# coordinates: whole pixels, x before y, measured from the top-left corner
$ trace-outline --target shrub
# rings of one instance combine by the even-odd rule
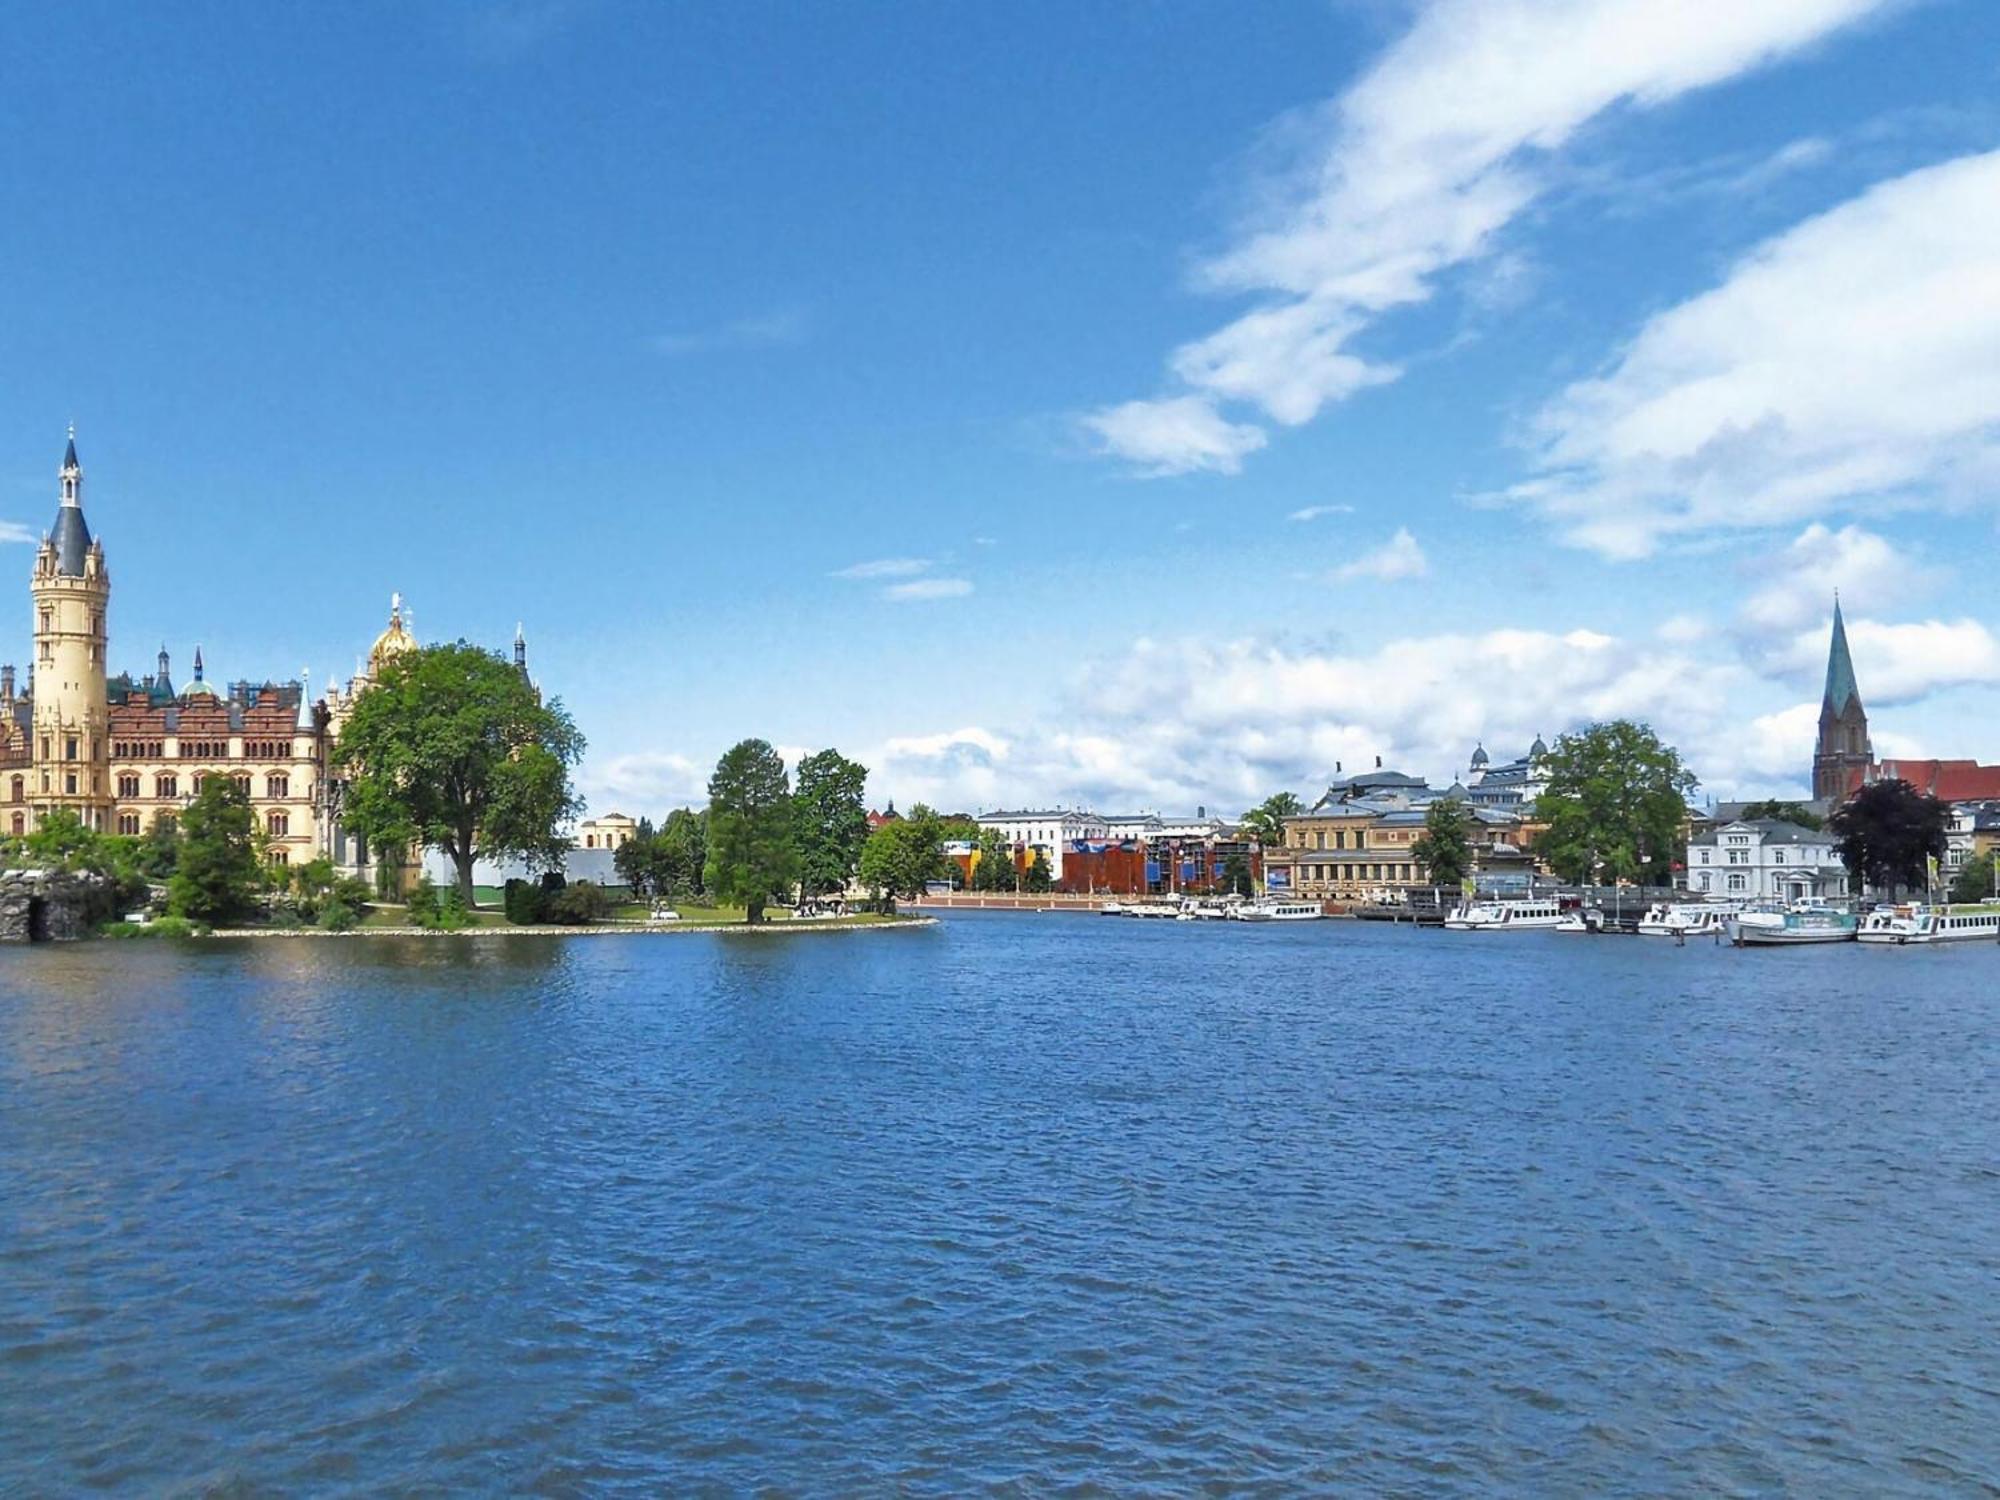
[[[582,925],[602,919],[609,914],[612,904],[610,897],[601,886],[593,882],[580,880],[559,891],[548,904],[548,921],[566,925]]]
[[[360,912],[356,907],[334,900],[327,900],[320,910],[317,925],[322,930],[332,932],[347,931],[356,926],[360,919]]]
[[[148,923],[121,921],[106,924],[98,930],[102,936],[119,939],[146,938],[184,939],[207,935],[209,927],[179,916],[168,915],[157,918]]]
[[[543,892],[540,886],[517,878],[506,881],[503,896],[503,906],[507,920],[516,925],[531,925],[545,920]]]
[[[407,901],[407,916],[411,925],[426,929],[436,929],[440,924],[440,892],[429,876],[425,875],[420,878],[409,894]]]

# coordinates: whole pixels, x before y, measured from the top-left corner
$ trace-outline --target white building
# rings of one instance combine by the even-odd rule
[[[994,830],[1016,848],[1041,851],[1052,879],[1061,880],[1064,850],[1075,840],[1104,840],[1111,836],[1106,819],[1088,811],[1073,809],[998,811],[978,815],[978,823],[982,830]]]
[[[1836,897],[1848,894],[1847,870],[1834,852],[1832,835],[1775,819],[1737,820],[1690,838],[1684,882],[1693,894],[1735,899],[1795,900],[1805,897]]]

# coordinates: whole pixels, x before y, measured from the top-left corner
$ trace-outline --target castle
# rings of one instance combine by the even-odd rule
[[[383,862],[339,823],[344,783],[330,765],[330,749],[355,699],[392,657],[415,647],[399,598],[392,602],[390,620],[345,691],[334,683],[318,702],[309,702],[304,680],[232,683],[223,693],[207,682],[199,647],[187,686],[176,689],[164,647],[152,675],[108,675],[107,656],[111,578],[102,541],[92,536],[82,508],[82,474],[72,429],[60,473],[60,501],[55,520],[36,552],[30,583],[34,624],[34,656],[28,683],[18,693],[14,666],[0,666],[0,791],[7,832],[23,835],[58,808],[72,811],[93,830],[134,836],[175,823],[210,775],[229,776],[247,793],[271,863],[284,867],[328,856],[342,872],[368,878],[407,867],[404,851]],[[516,629],[514,664],[525,674],[525,639]]]

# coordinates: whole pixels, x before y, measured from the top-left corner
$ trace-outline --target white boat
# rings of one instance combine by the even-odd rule
[[[1807,898],[1784,906],[1764,905],[1749,907],[1728,919],[1728,936],[1736,946],[1778,946],[1851,941],[1856,938],[1859,924],[1855,915],[1817,898]]]
[[[1713,902],[1669,903],[1663,902],[1652,905],[1636,927],[1640,936],[1668,936],[1679,937],[1712,936],[1724,930],[1728,919],[1742,909],[1740,902]]]
[[[1228,913],[1229,919],[1250,922],[1318,920],[1325,915],[1320,904],[1315,901],[1266,897],[1234,907]]]
[[[1443,924],[1447,930],[1480,931],[1554,929],[1559,925],[1563,914],[1555,898],[1528,898],[1522,899],[1464,900]]]
[[[1983,903],[1934,906],[1923,903],[1905,903],[1877,908],[1861,923],[1857,940],[1867,943],[1904,945],[1940,942],[2000,939],[2000,903]]]
[[[1108,901],[1098,908],[1098,914],[1108,916],[1122,916],[1127,914],[1127,908],[1118,901]]]
[[[1221,920],[1227,918],[1235,903],[1224,899],[1187,898],[1177,914],[1179,920],[1187,921],[1210,920]]]
[[[1591,929],[1582,911],[1578,910],[1564,914],[1555,925],[1554,931],[1573,934],[1589,934]]]

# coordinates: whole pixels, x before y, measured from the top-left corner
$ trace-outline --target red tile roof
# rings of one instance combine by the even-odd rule
[[[1917,789],[1947,802],[2000,800],[2000,765],[1982,765],[1972,760],[1883,760],[1872,769],[1870,780],[1902,779]]]

